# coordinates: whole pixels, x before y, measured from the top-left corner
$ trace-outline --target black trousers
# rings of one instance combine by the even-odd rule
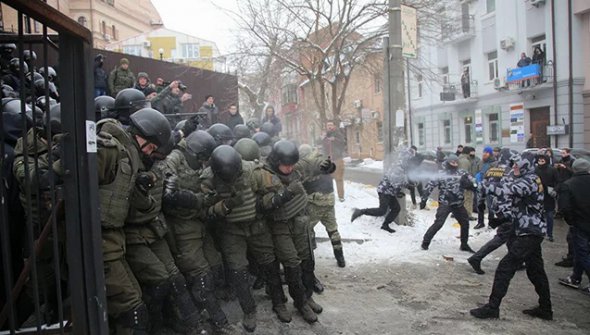
[[[389,224],[395,220],[399,213],[401,209],[398,201],[396,197],[387,194],[379,193],[379,208],[371,208],[363,209],[362,212],[364,215],[375,216],[383,216],[387,213],[383,224]],[[389,212],[387,212],[389,208]]]
[[[420,198],[423,192],[423,186],[421,182],[417,182],[416,181],[415,186],[409,186],[408,188],[410,192],[411,200],[413,205],[415,205],[417,204],[416,199],[416,187],[418,191],[418,196],[419,194]]]
[[[468,240],[469,232],[469,217],[467,212],[463,204],[449,206],[440,204],[437,211],[434,223],[428,229],[423,238],[423,243],[429,244],[435,235],[443,226],[449,214],[452,213],[455,217],[455,219],[459,222],[461,231],[460,237],[462,245],[467,244]]]
[[[506,222],[497,227],[496,234],[493,238],[481,247],[475,254],[470,257],[471,259],[476,260],[480,262],[489,254],[506,243],[509,239],[514,233],[513,226],[513,222]]]
[[[499,263],[495,273],[494,281],[492,291],[489,300],[489,305],[494,308],[499,308],[502,300],[506,294],[511,280],[519,267],[525,262],[527,276],[535,288],[535,290],[539,297],[538,301],[541,309],[551,311],[551,305],[550,292],[548,280],[544,267],[541,244],[544,237],[528,235],[526,236],[512,236],[507,243],[508,245],[508,253]]]

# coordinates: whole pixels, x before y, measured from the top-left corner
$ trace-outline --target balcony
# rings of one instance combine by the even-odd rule
[[[461,83],[449,83],[443,85],[443,92],[440,93],[440,100],[444,102],[449,101],[456,101],[459,103],[464,102],[468,102],[477,100],[478,96],[478,84],[477,80],[472,80],[468,87],[463,88]]]
[[[539,87],[542,85],[551,85],[553,82],[553,65],[552,61],[548,61],[545,65],[533,64],[524,67],[516,68],[508,68],[506,74],[506,85],[503,87],[509,90],[518,90],[531,89]]]
[[[461,15],[453,20],[451,20],[447,23],[442,25],[442,40],[444,43],[455,44],[465,41],[475,37],[475,21],[473,15]]]

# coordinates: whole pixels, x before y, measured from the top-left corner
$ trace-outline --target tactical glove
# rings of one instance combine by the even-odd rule
[[[285,203],[291,200],[295,195],[293,192],[289,191],[287,187],[283,187],[283,188],[276,192],[274,196],[273,196],[271,200],[272,206],[273,208],[277,208],[281,206]]]
[[[243,204],[244,202],[244,196],[242,191],[239,191],[230,198],[224,200],[225,204],[226,207],[231,210]]]
[[[426,206],[426,204],[427,200],[423,199],[420,203],[420,209],[423,210]]]
[[[135,182],[136,186],[141,192],[146,193],[152,188],[153,188],[156,178],[156,177],[153,173],[149,172],[140,172],[137,176]]]
[[[325,159],[327,160],[323,160],[320,164],[320,170],[325,174],[329,174],[333,173],[336,169],[336,165],[329,159]]]

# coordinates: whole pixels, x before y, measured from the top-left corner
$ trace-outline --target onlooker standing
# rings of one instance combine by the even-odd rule
[[[146,91],[154,85],[151,85],[149,77],[147,73],[145,72],[139,72],[137,77],[137,81],[135,84],[134,88],[140,91],[142,91],[147,97]]]
[[[575,158],[571,156],[571,149],[567,148],[563,148],[561,151],[561,159],[556,165],[558,173],[558,183],[562,183],[569,179],[573,175],[573,171],[572,167],[575,160]]]
[[[459,157],[458,164],[459,162],[459,169],[464,170],[468,172],[470,176],[474,178],[477,173],[481,170],[481,160],[475,156],[475,148],[467,146],[463,148],[463,152]],[[464,205],[466,209],[468,214],[469,220],[475,221],[477,219],[473,217],[474,194],[472,190],[466,188],[464,191]]]
[[[499,161],[500,154],[501,152],[501,148],[499,147],[494,147],[493,150],[493,155],[495,160],[498,161]]]
[[[536,173],[541,179],[544,191],[544,203],[545,217],[547,225],[547,236],[549,241],[553,242],[553,228],[555,209],[555,200],[556,194],[555,187],[556,187],[558,178],[556,169],[549,164],[549,158],[543,154],[537,157],[537,165],[535,171]]]
[[[493,154],[493,150],[490,146],[486,146],[483,150],[482,158],[481,163],[481,167],[480,171],[476,174],[475,178],[479,186],[480,185],[489,169],[497,165],[496,159],[495,159]],[[480,209],[478,205],[478,222],[474,229],[479,229],[485,227],[484,218],[484,210]],[[490,200],[489,196],[485,195],[485,200],[483,200],[487,206],[488,210],[488,217],[491,217],[492,215],[490,208],[491,208]],[[476,197],[483,196],[478,191]]]
[[[111,72],[108,79],[108,84],[110,95],[114,97],[122,90],[126,88],[132,88],[135,83],[135,77],[129,68],[129,60],[126,58],[120,58],[120,65]]]
[[[463,145],[459,144],[457,147],[457,149],[455,155],[458,157],[462,154],[463,150]]]
[[[184,92],[180,89],[181,82],[176,80],[171,82],[169,86],[163,90],[155,97],[151,101],[152,107],[157,110],[164,114],[172,114],[181,113],[182,109],[182,103],[193,97],[189,94]]]
[[[525,52],[522,52],[521,55],[521,57],[517,64],[518,67],[525,67],[531,64],[531,58],[527,56]]]
[[[573,239],[575,258],[573,272],[569,277],[558,280],[561,284],[576,288],[579,288],[583,272],[590,278],[590,172],[590,163],[584,159],[578,159],[573,164],[573,176],[559,187],[559,195],[558,199],[559,207],[563,214],[565,220],[570,227]],[[590,294],[590,286],[583,289],[585,294]]]
[[[156,86],[155,86],[157,94],[158,93],[160,93],[166,86],[163,78],[159,77],[156,80]]]
[[[323,140],[323,150],[324,156],[329,157],[336,165],[336,170],[332,175],[336,182],[338,197],[341,202],[344,202],[344,184],[343,180],[344,172],[344,162],[343,160],[346,148],[346,141],[344,136],[338,127],[337,128],[334,121],[328,121],[326,124],[326,135]]]
[[[102,96],[107,94],[107,89],[108,85],[107,80],[107,72],[103,69],[104,61],[104,57],[102,54],[98,54],[95,58],[94,71],[94,87],[95,97]]]
[[[466,67],[461,77],[461,84],[464,98],[469,98],[470,96],[470,78],[469,69],[470,68]]]
[[[275,110],[273,106],[268,105],[265,110],[265,114],[261,121],[261,124],[264,124],[266,122],[270,122],[273,124],[274,128],[274,134],[279,135],[282,130],[282,125],[280,120],[276,115],[276,114]]]
[[[539,82],[544,82],[543,73],[545,62],[545,54],[541,48],[539,47],[541,46],[536,46],[534,49],[533,53],[532,62],[534,64],[538,64],[539,66],[540,71],[539,76]]]
[[[535,148],[535,138],[533,134],[534,133],[529,133],[529,138],[526,143],[526,148]]]
[[[229,128],[233,130],[236,125],[240,124],[244,124],[244,122],[243,118],[239,112],[236,104],[232,103],[231,105],[230,103],[228,110],[220,116],[221,122],[228,126]]]
[[[203,114],[199,120],[200,125],[205,129],[218,122],[218,107],[214,104],[215,99],[213,95],[206,95],[205,101],[199,109],[198,112]]]

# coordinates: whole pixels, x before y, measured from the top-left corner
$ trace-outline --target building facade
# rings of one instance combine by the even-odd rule
[[[568,11],[567,1],[535,0],[463,0],[448,1],[442,10],[444,15],[456,15],[453,26],[443,27],[443,40],[435,45],[420,45],[420,56],[435,67],[428,70],[438,73],[437,79],[427,80],[418,75],[411,75],[411,143],[422,149],[433,149],[440,145],[445,150],[452,151],[460,144],[476,147],[480,151],[483,146],[506,146],[519,150],[527,146],[538,147],[590,147],[590,138],[584,130],[590,127],[587,110],[590,97],[584,73],[589,71],[588,54],[588,14],[588,1],[576,1],[575,13]],[[542,50],[545,57],[536,64],[519,63],[522,52],[532,58],[535,47]],[[571,15],[573,51],[571,57],[572,79],[570,83],[570,64],[568,22],[568,14]]]
[[[151,31],[141,33],[123,40],[111,43],[106,46],[106,49],[142,57],[157,59],[178,63],[209,70],[225,71],[225,58],[220,56],[219,50],[215,42],[206,40],[162,27]]]
[[[48,0],[47,3],[92,31],[94,47],[102,49],[114,41],[122,40],[158,28],[163,25],[160,15],[150,0]],[[1,6],[2,26],[5,32],[17,32],[17,15],[14,9],[2,4]],[[41,25],[33,21],[30,29],[30,33],[40,33]]]

